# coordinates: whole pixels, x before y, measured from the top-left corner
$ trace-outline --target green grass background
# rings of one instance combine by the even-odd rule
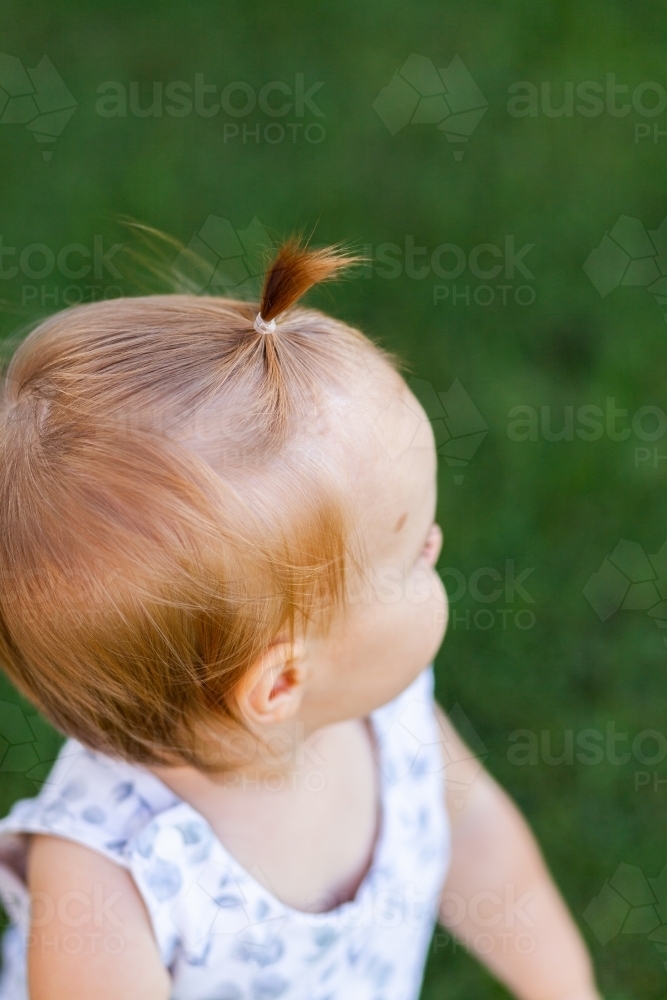
[[[633,142],[637,121],[667,129],[667,116],[515,118],[507,113],[508,88],[515,80],[550,81],[556,102],[564,81],[603,80],[608,72],[631,89],[649,79],[667,85],[662,30],[666,4],[651,0],[523,0],[434,3],[429,0],[259,3],[71,0],[67,3],[0,2],[0,50],[33,67],[46,52],[77,99],[77,110],[45,163],[40,146],[22,125],[0,126],[0,233],[6,246],[84,244],[127,240],[118,217],[132,216],[187,241],[211,213],[243,229],[255,215],[273,234],[313,230],[315,242],[350,241],[363,247],[414,239],[417,246],[503,244],[506,234],[535,245],[527,257],[536,294],[534,305],[433,304],[433,278],[360,279],[314,293],[311,301],[360,327],[406,359],[412,373],[443,391],[459,378],[490,430],[457,486],[451,469],[442,463],[439,517],[446,537],[441,566],[457,568],[467,577],[479,567],[534,567],[526,585],[534,600],[535,627],[474,627],[474,612],[507,606],[474,602],[468,594],[453,606],[460,616],[437,658],[438,695],[447,709],[458,702],[488,751],[487,766],[521,805],[593,952],[602,989],[608,998],[663,998],[667,982],[662,956],[645,935],[620,935],[602,947],[582,918],[583,910],[623,862],[655,877],[667,863],[664,785],[653,786],[653,773],[667,779],[667,760],[655,766],[610,763],[514,766],[508,758],[509,734],[517,729],[548,730],[556,754],[565,730],[603,729],[608,721],[631,737],[648,728],[667,734],[667,652],[660,632],[644,612],[620,612],[601,624],[582,594],[584,584],[622,537],[656,553],[667,536],[664,513],[666,463],[634,465],[635,440],[513,442],[507,435],[508,411],[515,405],[550,406],[556,428],[566,405],[604,405],[608,396],[631,413],[648,404],[667,409],[665,370],[667,329],[660,305],[642,288],[620,288],[602,300],[582,270],[583,261],[622,213],[656,228],[667,213],[666,138]],[[220,88],[239,79],[258,89],[270,80],[325,82],[316,95],[327,137],[319,144],[224,142],[222,116],[103,119],[95,113],[96,89],[102,81],[139,82],[144,104],[152,81],[193,80],[197,72]],[[459,162],[435,126],[409,126],[392,137],[372,108],[374,98],[412,51],[445,66],[458,53],[490,104]],[[506,995],[462,950],[445,947],[431,953],[423,993],[425,999]],[[2,812],[19,796],[31,795],[59,743],[46,725],[33,752],[2,766]],[[20,276],[0,282],[5,343],[54,306],[22,301],[24,283],[62,290],[73,283],[57,275],[36,283]],[[12,745],[25,742],[20,719],[5,706],[21,702],[3,680],[3,731]],[[636,770],[651,771],[651,786],[634,790]],[[264,127],[271,120],[255,112],[238,123]],[[459,289],[481,283],[468,273],[456,281]]]

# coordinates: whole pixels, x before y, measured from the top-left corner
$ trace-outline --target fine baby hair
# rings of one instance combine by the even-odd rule
[[[105,996],[154,1000],[258,997],[417,1000],[436,918],[476,953],[520,1000],[599,1000],[586,951],[521,816],[462,741],[434,699],[433,659],[447,627],[447,599],[435,569],[443,536],[436,522],[436,448],[428,420],[385,353],[348,325],[296,303],[308,288],[337,274],[356,259],[336,249],[310,250],[288,240],[268,269],[259,304],[185,294],[140,296],[76,306],[46,320],[21,343],[8,369],[0,402],[0,663],[15,684],[69,739],[36,798],[19,800],[0,824],[0,893],[13,921],[3,938],[2,1000]],[[91,922],[89,938],[120,941],[120,949],[68,948]],[[48,919],[32,919],[32,900],[52,902]],[[72,918],[67,904],[99,899],[89,912]],[[479,915],[480,900],[511,914]]]
[[[21,343],[6,373],[0,413],[0,662],[13,682],[58,729],[93,749],[145,764],[185,763],[211,770],[198,739],[199,727],[210,722],[240,725],[230,695],[243,673],[281,630],[292,630],[315,618],[323,623],[344,601],[350,553],[354,484],[345,470],[344,447],[320,449],[323,435],[338,419],[340,402],[361,395],[363,378],[375,366],[391,371],[391,359],[359,332],[315,310],[295,306],[308,287],[333,277],[358,259],[335,248],[308,250],[294,238],[283,244],[267,271],[260,303],[178,294],[116,299],[73,307],[45,320]]]

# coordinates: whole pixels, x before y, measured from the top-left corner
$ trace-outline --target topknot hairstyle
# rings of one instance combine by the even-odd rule
[[[310,250],[292,238],[282,246],[267,272],[260,303],[176,294],[110,300],[72,307],[43,321],[19,347],[6,373],[0,406],[0,661],[12,681],[62,732],[95,749],[142,764],[188,763],[207,771],[228,766],[206,755],[199,734],[207,724],[239,726],[232,694],[247,669],[281,631],[329,617],[345,600],[354,486],[337,452],[319,454],[323,432],[337,420],[333,401],[358,394],[371,364],[389,366],[389,357],[350,326],[296,303],[310,286],[337,275],[357,259],[334,248]],[[263,337],[252,330],[257,311],[266,323],[278,319],[276,333]]]
[[[333,278],[353,264],[360,262],[361,258],[346,254],[335,248],[316,249],[311,251],[304,249],[296,237],[292,237],[281,246],[266,276],[260,302],[259,314],[264,321],[271,321],[287,310],[307,292],[313,285]]]

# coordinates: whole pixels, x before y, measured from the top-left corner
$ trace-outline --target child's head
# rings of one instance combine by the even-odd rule
[[[308,287],[337,273],[350,259],[333,251],[304,252],[293,242],[283,247],[267,274],[257,323],[257,305],[227,299],[178,295],[120,299],[76,307],[48,319],[23,342],[9,367],[0,416],[0,658],[13,682],[64,732],[95,748],[142,763],[212,765],[201,750],[203,731],[245,726],[261,734],[288,718],[309,729],[365,713],[395,696],[431,659],[445,631],[445,601],[433,570],[439,547],[438,529],[431,529],[435,505],[435,455],[429,423],[387,356],[360,333],[317,311],[293,306]]]

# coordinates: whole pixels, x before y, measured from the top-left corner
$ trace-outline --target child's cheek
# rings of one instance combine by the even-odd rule
[[[422,566],[416,568],[406,580],[404,600],[409,607],[405,609],[413,631],[413,640],[420,645],[420,655],[425,655],[427,662],[434,656],[441,644],[447,627],[449,611],[447,597],[444,586],[437,572],[432,567]]]
[[[432,599],[429,603],[428,615],[430,620],[423,623],[425,627],[433,638],[434,649],[432,655],[434,656],[443,640],[447,627],[449,615],[449,607],[445,588],[437,572],[432,569]]]
[[[436,622],[441,631],[440,638],[441,643],[446,631],[449,618],[449,603],[445,587],[438,573],[434,569],[434,575],[436,580],[437,594],[437,607],[435,612]]]
[[[401,655],[416,666],[424,667],[431,661],[442,643],[448,620],[448,603],[444,587],[438,573],[423,561],[416,565],[403,568],[402,573],[396,566],[377,574],[374,598],[373,623],[370,628],[376,642],[386,649],[388,655]]]

